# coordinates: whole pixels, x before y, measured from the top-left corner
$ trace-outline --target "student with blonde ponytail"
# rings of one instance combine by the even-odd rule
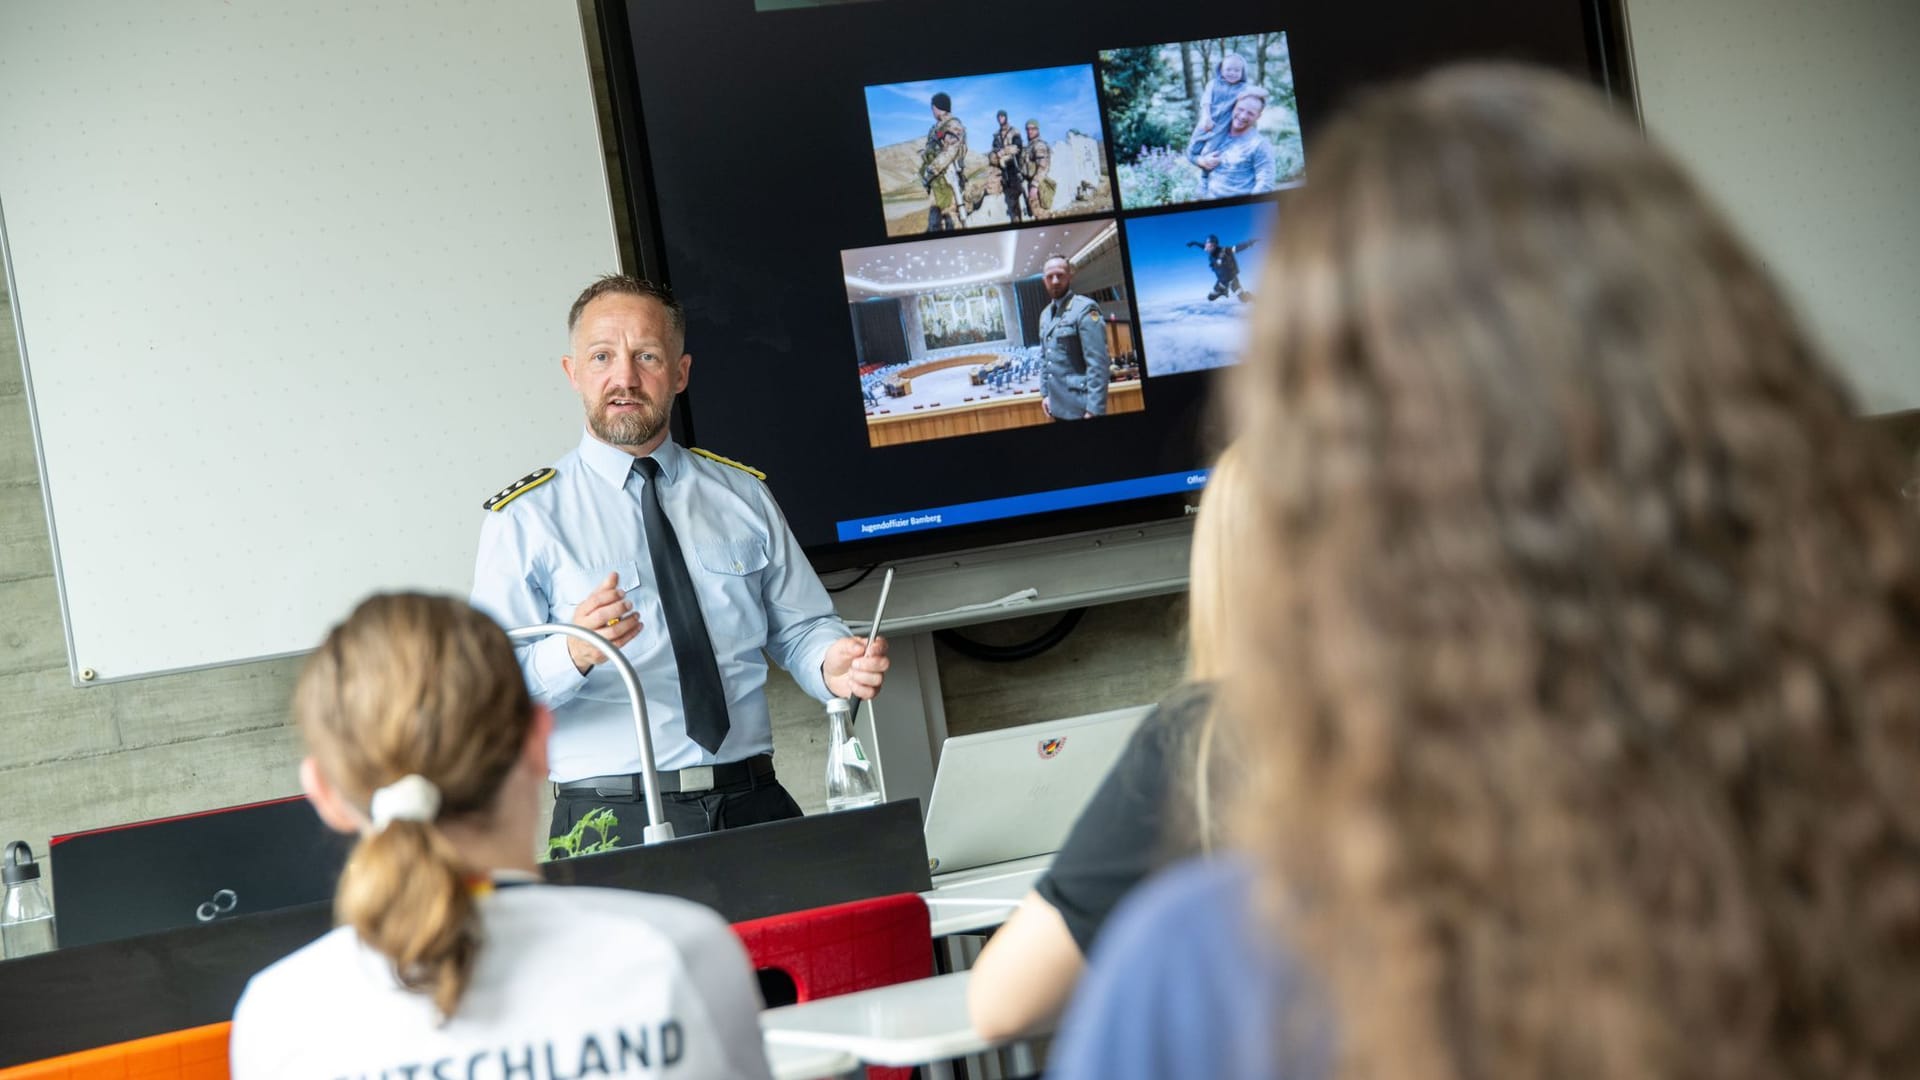
[[[324,822],[360,837],[336,890],[337,929],[255,976],[237,1007],[230,1053],[236,1078],[373,1076],[550,1077],[608,1073],[689,1077],[767,1077],[757,1018],[760,1000],[744,950],[717,914],[689,902],[634,892],[540,885],[533,856],[552,716],[530,700],[509,642],[497,625],[456,598],[384,594],[368,600],[330,634],[299,676],[293,710],[311,754],[301,764],[302,785]]]

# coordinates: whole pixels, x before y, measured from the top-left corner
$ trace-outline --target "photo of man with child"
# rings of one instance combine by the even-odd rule
[[[1109,129],[1115,146],[1120,201],[1127,210],[1263,194],[1292,186],[1303,180],[1305,163],[1290,60],[1284,31],[1104,51],[1099,59]]]

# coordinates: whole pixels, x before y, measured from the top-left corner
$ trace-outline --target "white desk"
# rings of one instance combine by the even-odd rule
[[[764,1048],[774,1080],[822,1080],[844,1078],[857,1074],[864,1078],[864,1071],[859,1058],[845,1051],[779,1044],[768,1040]]]
[[[928,905],[933,936],[937,938],[988,929],[1004,923],[1052,862],[1053,854],[1045,854],[934,877],[934,889],[920,894]]]
[[[766,1010],[759,1017],[767,1045],[848,1052],[864,1063],[899,1067],[926,1066],[930,1078],[951,1077],[950,1060],[995,1048],[972,1029],[967,1013],[966,988],[970,973],[965,971]]]

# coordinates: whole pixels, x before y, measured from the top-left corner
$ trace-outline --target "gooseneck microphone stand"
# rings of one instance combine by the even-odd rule
[[[643,831],[643,843],[648,844],[674,839],[673,825],[665,820],[646,706],[637,673],[622,653],[599,634],[576,625],[549,623],[508,630],[507,636],[516,641],[539,639],[556,633],[580,640],[598,649],[618,673],[630,697],[639,749],[640,765],[648,822]]]

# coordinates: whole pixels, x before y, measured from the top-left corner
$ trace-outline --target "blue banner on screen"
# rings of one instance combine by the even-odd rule
[[[1210,470],[1197,469],[1174,473],[910,511],[837,522],[838,539],[844,541],[980,522],[1195,490],[1206,484]]]

